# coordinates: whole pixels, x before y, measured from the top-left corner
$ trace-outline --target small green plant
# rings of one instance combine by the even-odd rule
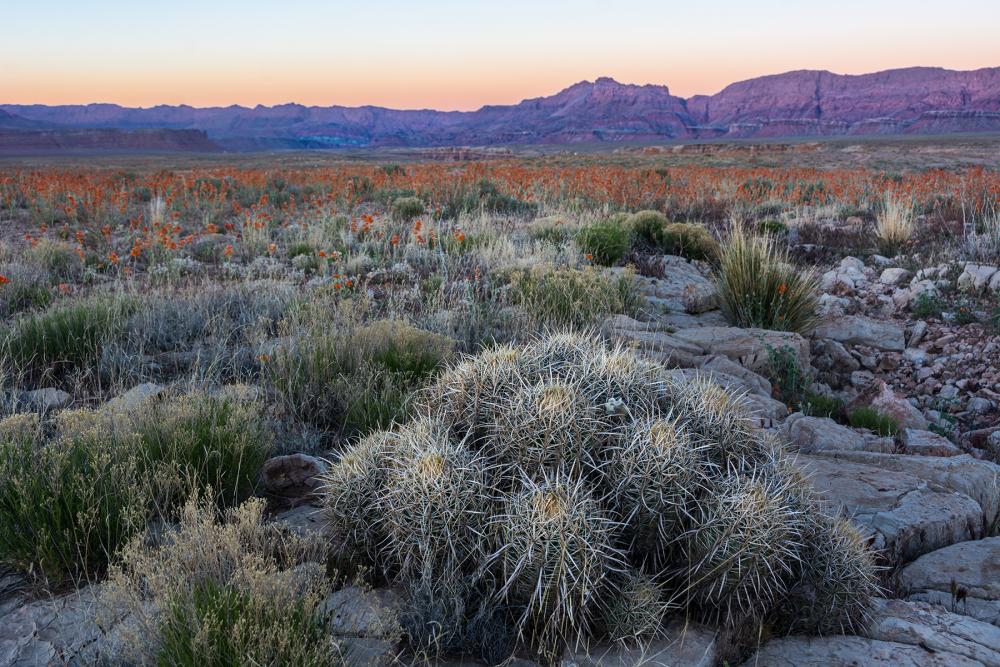
[[[143,479],[136,454],[137,444],[134,438],[114,437],[100,430],[65,433],[48,443],[41,443],[37,422],[24,428],[11,429],[11,419],[25,420],[25,415],[4,420],[4,432],[0,439],[0,521],[0,562],[34,574],[53,583],[99,573],[129,538],[145,528],[150,499],[149,482]]]
[[[886,415],[871,407],[860,407],[851,411],[848,417],[848,421],[851,426],[858,428],[864,428],[872,431],[880,436],[884,437],[895,436],[899,430],[899,425],[897,421],[890,416]]]
[[[780,221],[772,218],[768,218],[759,221],[756,223],[757,231],[763,234],[768,234],[778,236],[788,233],[788,227]]]
[[[785,345],[779,348],[768,345],[767,350],[769,361],[770,378],[775,384],[774,388],[777,394],[777,398],[789,406],[801,406],[806,396],[808,387],[811,383],[811,377],[802,368],[795,351],[791,346]]]
[[[610,276],[590,268],[580,269],[537,266],[531,269],[514,273],[512,277],[512,294],[514,302],[522,307],[534,318],[540,329],[550,326],[583,328],[594,325],[601,318],[618,313],[635,315],[641,306],[641,297],[636,293],[632,273],[628,270],[621,275]]]
[[[576,237],[576,241],[582,252],[590,257],[594,263],[603,266],[612,266],[620,262],[629,246],[629,236],[627,230],[620,225],[612,222],[603,222],[586,226],[580,229]]]
[[[70,303],[59,303],[40,313],[28,315],[16,321],[5,342],[6,351],[15,367],[35,377],[58,377],[68,370],[84,369],[97,361],[104,346],[122,330],[125,318],[132,309],[132,301],[125,299],[106,297],[98,297]]]
[[[913,300],[910,307],[912,313],[914,317],[924,320],[935,319],[940,319],[945,306],[943,301],[936,292],[928,291],[921,291]]]
[[[989,331],[995,335],[1000,335],[1000,296],[998,296],[996,305],[994,305],[986,321]]]
[[[662,213],[655,211],[640,211],[628,218],[628,225],[631,231],[633,242],[642,247],[653,249],[660,249],[663,244],[663,230],[670,223]]]
[[[263,597],[255,597],[234,587],[224,587],[211,580],[195,584],[189,598],[175,601],[158,631],[160,643],[156,656],[156,664],[183,667],[238,667],[249,664],[274,664],[274,659],[280,659],[281,664],[299,667],[327,667],[340,661],[321,617],[309,602],[300,600],[288,605],[276,605]],[[260,637],[272,634],[277,626],[290,638],[281,649],[263,644]],[[293,647],[299,650],[290,653],[286,650]]]
[[[811,271],[801,272],[791,264],[786,251],[780,248],[773,237],[750,234],[740,224],[734,224],[727,243],[723,247],[717,271],[716,282],[723,315],[736,326],[800,332],[809,332],[817,323],[818,286],[815,274]]]
[[[845,413],[845,407],[843,402],[836,398],[813,393],[807,393],[800,406],[803,413],[810,416],[829,418],[839,421],[843,420]]]
[[[171,512],[195,491],[214,494],[214,500],[220,507],[233,506],[250,496],[256,487],[261,468],[272,449],[271,436],[260,416],[260,406],[252,402],[245,402],[193,393],[153,404],[136,417],[136,427],[142,443],[142,464],[150,469],[149,478],[157,481],[160,512]]]
[[[960,326],[979,322],[979,317],[976,311],[976,302],[968,297],[964,297],[957,300],[954,306],[954,322]]]
[[[714,262],[718,259],[720,251],[719,244],[707,229],[700,225],[692,223],[670,223],[663,227],[660,247],[664,253],[685,257],[689,259]]]
[[[398,222],[409,222],[415,218],[425,213],[425,206],[423,201],[417,197],[400,197],[393,201],[391,210],[393,219]]]

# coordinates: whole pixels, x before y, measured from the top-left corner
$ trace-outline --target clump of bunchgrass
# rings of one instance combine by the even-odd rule
[[[168,512],[196,490],[204,494],[210,487],[219,506],[233,506],[250,496],[256,487],[262,466],[272,450],[272,435],[261,417],[261,404],[251,401],[241,401],[225,396],[218,397],[196,392],[148,405],[133,418],[134,427],[141,440],[144,463],[150,468],[151,478],[157,481],[160,511]]]
[[[790,263],[787,253],[772,236],[755,234],[744,229],[742,224],[734,223],[727,241],[723,246],[717,270],[716,282],[722,311],[727,320],[739,327],[751,327],[804,333],[809,331],[817,324],[818,284],[815,274],[810,271],[800,271]]]
[[[288,412],[311,425],[333,432],[350,435],[387,427],[408,415],[413,395],[442,364],[454,354],[454,342],[447,338],[398,321],[380,321],[361,326],[346,324],[332,327],[308,329],[280,347],[264,361],[264,370]]]
[[[876,214],[876,223],[875,230],[879,251],[886,256],[892,257],[899,253],[909,242],[914,232],[914,213],[912,203],[905,200],[902,196],[889,192],[884,197],[881,208]]]
[[[636,291],[632,273],[629,269],[619,275],[607,275],[591,268],[582,269],[536,266],[531,269],[517,272],[512,277],[512,294],[514,302],[525,309],[531,319],[535,321],[539,330],[547,327],[562,328],[583,328],[591,326],[606,316],[621,313],[635,316],[641,307],[641,298]]]
[[[400,197],[393,201],[391,209],[392,216],[395,221],[402,222],[408,222],[425,213],[425,206],[423,201],[417,197]]]
[[[264,501],[254,499],[226,513],[221,522],[214,503],[194,497],[184,505],[179,526],[165,535],[160,545],[151,546],[143,539],[135,539],[124,548],[119,562],[113,567],[104,595],[110,622],[117,622],[122,641],[116,658],[131,664],[206,665],[224,667],[241,664],[279,664],[317,666],[342,663],[342,652],[326,628],[322,604],[332,588],[326,570],[326,548],[314,539],[300,538],[263,521]]]
[[[627,230],[622,226],[613,222],[608,221],[591,224],[581,228],[576,237],[576,242],[581,251],[597,265],[606,266],[613,266],[619,263],[624,256],[629,246],[629,235]]]
[[[39,420],[16,415],[0,423],[0,536],[0,562],[55,583],[67,578],[79,578],[100,573],[121,546],[135,534],[145,529],[152,496],[149,480],[144,478],[138,439],[133,434],[115,431],[105,420],[87,419],[75,421],[66,413],[54,436],[46,442]]]
[[[38,380],[61,378],[67,371],[91,369],[100,357],[103,347],[121,332],[125,319],[134,306],[133,300],[126,298],[101,296],[70,302],[58,303],[39,313],[26,315],[14,323],[4,342],[5,351],[10,362],[20,371]]]

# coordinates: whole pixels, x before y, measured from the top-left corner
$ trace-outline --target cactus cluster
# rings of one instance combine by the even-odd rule
[[[769,623],[775,628],[818,632],[849,631],[863,624],[877,586],[871,554],[851,525],[826,516],[808,486],[776,442],[755,426],[741,398],[703,380],[678,380],[664,368],[627,350],[574,334],[554,334],[524,346],[501,346],[453,365],[421,398],[418,419],[393,431],[371,435],[344,452],[325,479],[326,512],[332,528],[346,546],[368,556],[381,573],[414,589],[433,587],[436,581],[462,581],[469,594],[460,604],[469,615],[509,618],[518,636],[544,660],[555,660],[567,646],[577,648],[595,636],[623,639],[654,635],[671,611],[729,628]]]

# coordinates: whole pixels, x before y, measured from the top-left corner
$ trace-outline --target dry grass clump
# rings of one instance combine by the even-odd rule
[[[890,257],[895,256],[911,239],[915,230],[913,204],[897,194],[887,192],[883,199],[881,208],[876,214],[876,223],[875,230],[878,247],[881,253]]]
[[[439,647],[489,653],[483,637],[469,630],[489,618],[499,636],[519,636],[546,662],[555,662],[566,647],[584,647],[592,636],[632,637],[654,635],[669,608],[734,631],[780,622],[775,612],[794,604],[806,589],[848,629],[862,623],[874,588],[871,555],[825,518],[807,485],[768,436],[755,428],[741,400],[704,381],[679,383],[661,367],[579,335],[558,333],[525,346],[502,346],[457,363],[423,395],[417,420],[394,431],[366,437],[333,464],[326,480],[327,514],[332,530],[386,576],[400,581],[422,601],[413,628],[449,623],[434,634]],[[835,552],[818,559],[817,548]]]
[[[151,546],[142,538],[134,539],[123,550],[119,562],[112,568],[104,596],[111,622],[118,622],[122,640],[115,657],[126,664],[204,666],[266,665],[325,666],[343,663],[340,649],[326,629],[322,603],[330,592],[331,580],[326,573],[326,546],[285,532],[263,521],[264,501],[253,499],[219,517],[214,502],[195,496],[184,505],[178,527],[165,534],[162,544]]]
[[[555,328],[586,328],[607,315],[622,313],[636,315],[643,303],[635,288],[632,271],[628,269],[617,275],[609,275],[593,269],[558,268],[546,266],[535,266],[530,269],[514,272],[511,281],[513,302],[524,309],[535,323],[536,329]]]
[[[326,322],[319,328],[311,327],[278,349],[264,364],[264,370],[287,411],[308,424],[337,433],[351,435],[387,427],[408,415],[413,395],[441,365],[454,355],[454,342],[445,336],[425,331],[399,321],[378,321],[363,325],[341,322],[333,326]],[[295,329],[298,324],[291,320],[288,328]]]
[[[84,261],[76,247],[64,241],[42,238],[28,252],[28,256],[35,265],[44,269],[55,283],[71,283],[80,280],[84,272]]]
[[[733,325],[804,333],[812,329],[817,322],[818,282],[813,271],[799,271],[791,263],[786,251],[780,247],[773,236],[750,233],[740,224],[734,224],[728,238],[721,251],[716,279],[722,312]]]

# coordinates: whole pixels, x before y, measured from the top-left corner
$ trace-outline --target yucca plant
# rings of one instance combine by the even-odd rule
[[[810,331],[817,324],[818,282],[813,271],[800,271],[791,264],[787,253],[773,236],[757,234],[746,230],[741,223],[734,222],[728,238],[722,248],[716,275],[716,284],[723,314],[733,325],[803,333]]]

